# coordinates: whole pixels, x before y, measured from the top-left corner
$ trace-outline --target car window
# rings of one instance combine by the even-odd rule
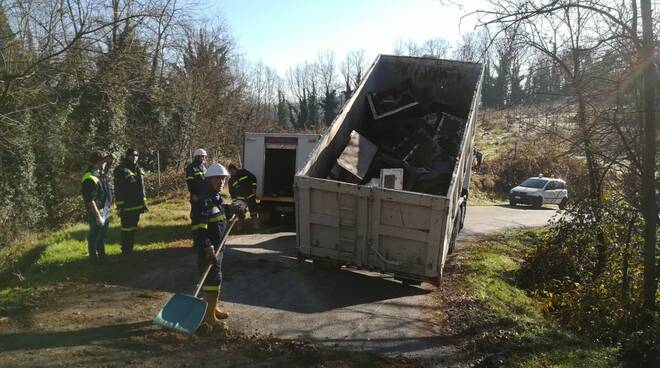
[[[563,182],[557,182],[557,189],[566,189],[565,183]]]
[[[550,181],[546,187],[546,188],[544,189],[549,190],[557,189],[557,186],[555,181]]]
[[[544,179],[530,178],[529,178],[519,185],[523,187],[536,188],[543,188],[548,181],[548,180]]]

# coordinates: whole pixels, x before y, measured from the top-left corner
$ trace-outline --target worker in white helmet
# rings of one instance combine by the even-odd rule
[[[188,190],[190,194],[190,199],[191,207],[194,202],[196,202],[205,189],[204,175],[206,171],[206,167],[205,165],[207,157],[206,151],[202,148],[199,148],[194,151],[193,160],[185,169],[186,182]],[[192,211],[191,216],[192,218]]]
[[[204,319],[204,330],[211,331],[219,328],[222,332],[226,332],[226,326],[222,320],[228,318],[228,314],[218,307],[222,278],[221,268],[223,257],[223,250],[216,254],[227,227],[227,220],[234,215],[244,216],[245,210],[240,207],[223,204],[223,198],[220,193],[228,178],[229,174],[225,167],[217,163],[213,163],[209,166],[204,175],[205,179],[205,187],[203,192],[193,204],[192,214],[193,246],[197,251],[199,268],[201,272],[211,263],[212,267],[203,284],[202,289],[204,298],[208,304],[207,310]]]

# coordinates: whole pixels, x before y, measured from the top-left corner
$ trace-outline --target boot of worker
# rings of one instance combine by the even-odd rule
[[[215,314],[215,311],[217,307],[218,297],[218,292],[214,291],[210,292],[206,291],[202,294],[207,303],[207,307],[202,326],[200,328],[201,333],[208,333],[217,332],[227,336],[227,327],[225,323],[217,318]]]
[[[219,300],[218,300],[216,305],[214,313],[215,317],[219,320],[227,319],[229,316],[229,314],[219,306]]]

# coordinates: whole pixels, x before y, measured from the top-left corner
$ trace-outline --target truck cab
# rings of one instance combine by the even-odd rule
[[[319,141],[320,134],[294,133],[245,133],[243,148],[243,167],[254,174],[257,179],[257,196],[259,203],[259,216],[265,222],[283,217],[289,217],[293,222],[294,208],[294,194],[293,183],[296,172],[304,166],[308,156]]]

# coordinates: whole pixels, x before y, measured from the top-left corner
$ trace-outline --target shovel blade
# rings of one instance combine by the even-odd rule
[[[204,317],[207,307],[207,301],[187,294],[175,294],[163,307],[153,321],[157,325],[179,332],[182,332],[190,335],[194,334],[199,327]]]

